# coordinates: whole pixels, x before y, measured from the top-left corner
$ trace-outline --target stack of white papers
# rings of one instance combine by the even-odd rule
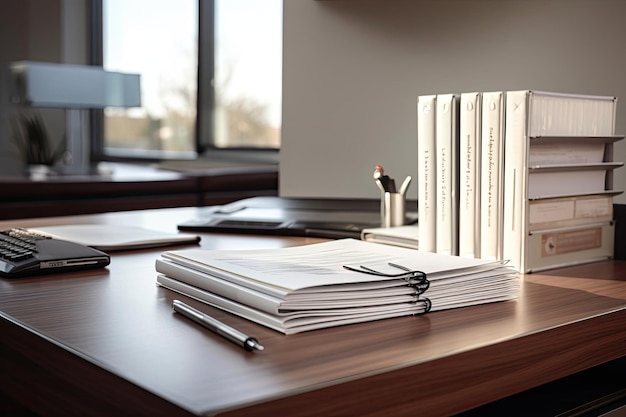
[[[515,299],[519,291],[519,281],[517,273],[502,262],[463,258],[350,239],[342,239],[322,243],[281,249],[228,251],[220,250],[182,250],[165,252],[156,262],[158,284],[284,333],[288,334],[334,326],[425,313],[429,310],[433,311]],[[430,284],[424,293],[414,282],[408,282],[406,272],[388,263],[402,266],[410,271],[422,271]],[[368,268],[385,274],[377,275],[347,270],[344,265],[356,269]]]

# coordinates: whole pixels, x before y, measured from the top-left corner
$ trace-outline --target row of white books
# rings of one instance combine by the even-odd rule
[[[621,192],[613,188],[613,170],[622,166],[622,162],[613,161],[613,143],[624,137],[615,135],[616,97],[557,93],[527,90],[424,95],[418,97],[417,117],[418,135],[418,179],[419,249],[473,258],[507,260],[520,272],[532,272],[555,267],[609,258],[613,255],[614,229],[612,219],[612,198]]]

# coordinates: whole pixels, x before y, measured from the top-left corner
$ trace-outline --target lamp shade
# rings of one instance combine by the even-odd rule
[[[11,96],[12,103],[34,107],[73,108],[79,109],[113,107],[136,107],[141,106],[140,88],[140,75],[116,72],[106,71],[100,67],[26,61],[20,61],[11,64],[11,74],[13,78],[12,86],[14,90]]]

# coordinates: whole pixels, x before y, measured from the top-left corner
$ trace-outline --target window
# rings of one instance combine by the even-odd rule
[[[102,121],[101,151],[104,155],[158,158],[171,157],[191,157],[201,153],[225,149],[276,149],[280,147],[282,62],[282,0],[102,0],[101,8],[102,36],[102,66],[108,70],[141,74],[142,109],[105,109]]]
[[[282,0],[217,0],[215,10],[215,63],[214,70],[215,102],[214,125],[215,133],[214,146],[222,148],[229,147],[278,148],[280,143],[282,76]]]

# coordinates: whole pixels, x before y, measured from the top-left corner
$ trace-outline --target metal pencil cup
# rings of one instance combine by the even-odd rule
[[[381,223],[382,227],[391,227],[404,225],[406,220],[405,205],[405,196],[403,193],[393,192],[385,192],[382,194],[381,209]]]

